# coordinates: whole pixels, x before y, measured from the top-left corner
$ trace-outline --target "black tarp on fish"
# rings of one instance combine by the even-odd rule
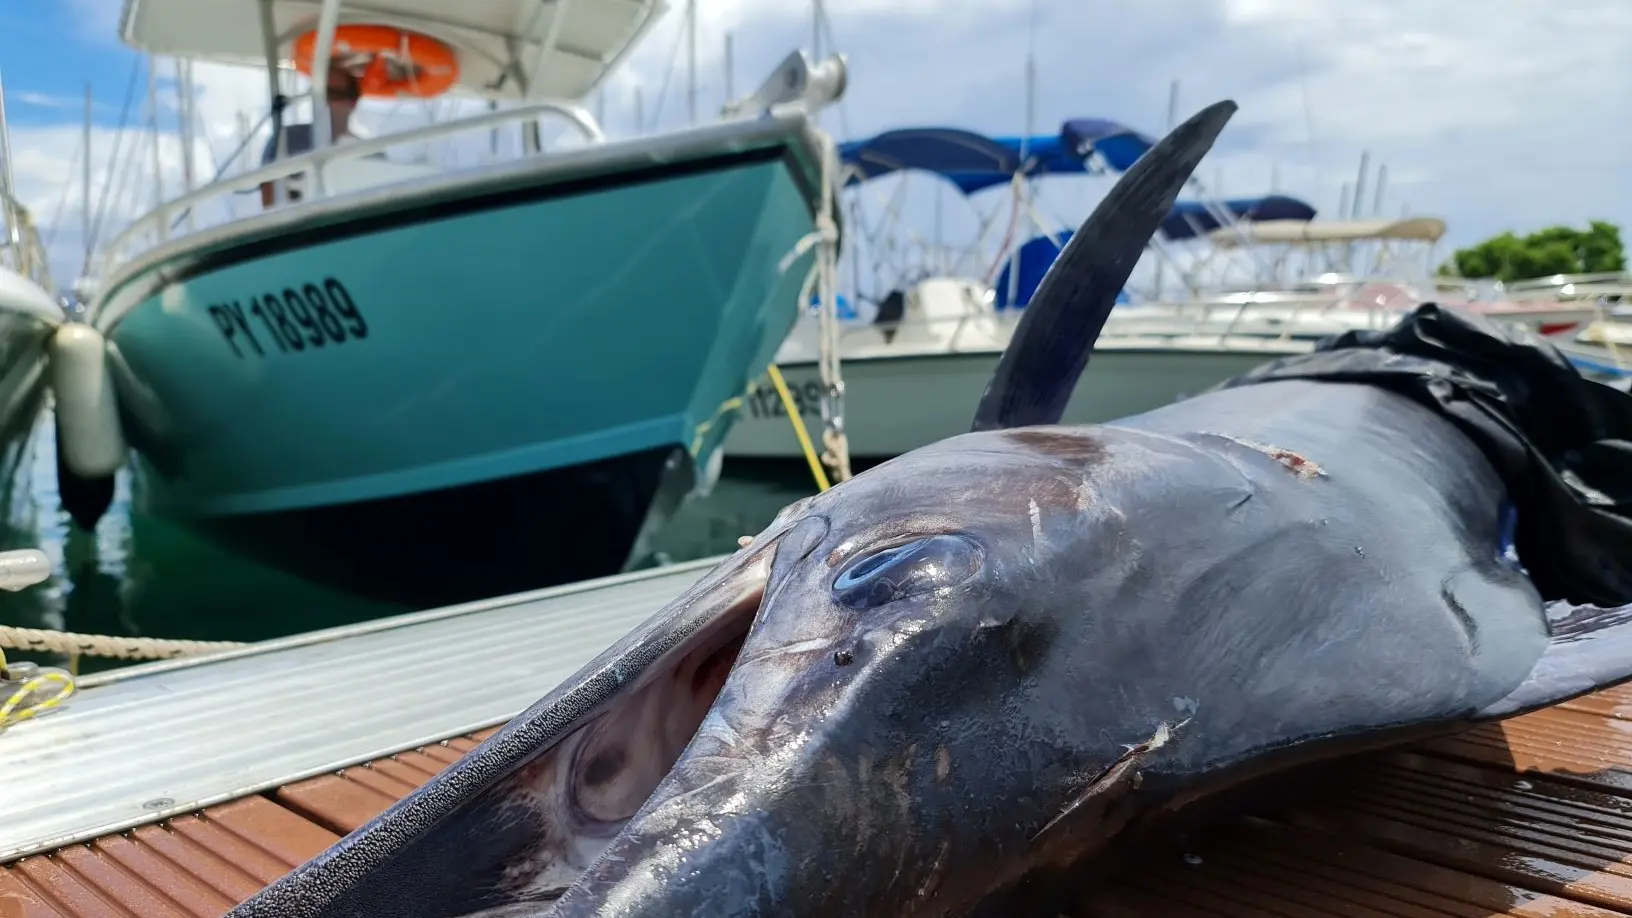
[[[1524,326],[1504,326],[1427,302],[1387,330],[1352,330],[1321,341],[1312,353],[1273,360],[1213,388],[1222,389],[1287,379],[1364,383],[1402,394],[1444,415],[1480,447],[1506,484],[1517,507],[1516,550],[1535,585],[1545,598],[1610,606],[1632,603],[1632,395],[1583,377],[1554,346]]]

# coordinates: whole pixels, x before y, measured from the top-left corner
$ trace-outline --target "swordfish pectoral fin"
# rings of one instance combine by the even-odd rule
[[[1477,712],[1477,719],[1499,719],[1526,713],[1621,684],[1632,680],[1632,604],[1615,607],[1576,605],[1557,600],[1546,605],[1551,635],[1549,643],[1525,680],[1508,695]]]

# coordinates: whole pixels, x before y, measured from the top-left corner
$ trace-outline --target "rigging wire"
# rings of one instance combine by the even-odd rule
[[[136,83],[143,57],[137,54],[133,59],[128,79],[118,127],[105,173],[99,202],[89,230],[89,237],[86,241],[87,251],[93,250],[98,239],[112,193],[114,170],[120,161],[119,152],[126,134]],[[92,189],[86,188],[84,194],[89,195]]]
[[[67,172],[70,177],[64,181],[62,193],[52,213],[51,219],[48,223],[43,245],[48,251],[52,246],[58,228],[62,225],[63,212],[66,207],[69,195],[74,186],[72,176],[86,153],[82,140],[76,141],[74,154],[70,161]]]
[[[678,62],[681,42],[685,35],[686,29],[682,28],[676,30],[674,42],[669,57],[669,65],[659,91],[658,98],[651,114],[649,123],[654,127],[659,123],[664,102]],[[646,124],[641,124],[640,129],[643,133],[647,128]]]

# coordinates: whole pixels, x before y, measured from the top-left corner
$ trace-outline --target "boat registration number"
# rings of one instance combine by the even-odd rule
[[[349,292],[339,280],[329,277],[320,282],[286,287],[280,292],[268,292],[250,297],[246,303],[236,300],[208,305],[207,309],[216,328],[237,358],[265,357],[272,353],[299,353],[363,339],[368,336],[369,326]]]
[[[757,420],[786,417],[785,407],[776,389],[770,385],[764,384],[755,389],[745,400],[751,417]],[[820,409],[822,390],[820,382],[816,380],[807,380],[801,385],[789,382],[789,393],[799,413],[806,417],[820,418]]]

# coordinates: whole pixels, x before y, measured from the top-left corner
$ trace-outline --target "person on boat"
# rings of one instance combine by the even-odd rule
[[[331,58],[327,73],[327,99],[332,143],[339,144],[357,138],[351,129],[351,119],[361,94],[362,72],[367,63],[366,58],[359,61],[336,56]],[[314,147],[314,132],[312,123],[284,125],[285,157],[311,152]],[[302,176],[286,177],[287,199],[292,202],[302,198]],[[273,136],[263,150],[262,165],[270,164],[277,155],[277,137]],[[263,209],[271,207],[274,199],[272,182],[263,182],[260,186]]]
[[[873,322],[880,330],[886,344],[892,342],[904,317],[905,295],[901,289],[893,289],[879,302]]]

